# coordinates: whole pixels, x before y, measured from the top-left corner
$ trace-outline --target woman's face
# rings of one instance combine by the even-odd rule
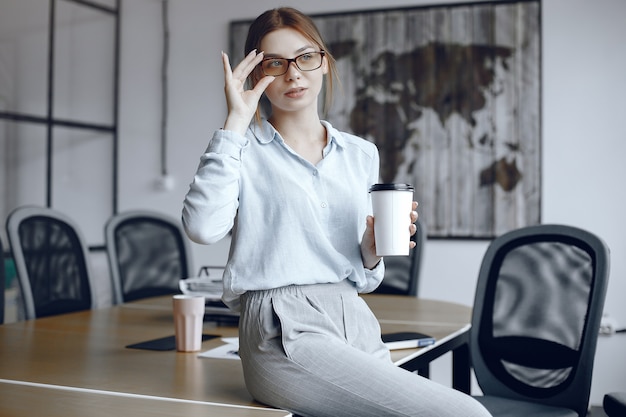
[[[290,112],[306,109],[311,109],[317,112],[317,99],[323,83],[323,77],[328,71],[327,61],[323,57],[321,68],[309,71],[303,71],[297,68],[294,62],[290,62],[286,73],[277,77],[264,92],[272,104],[273,112],[281,111]],[[284,28],[269,33],[261,40],[260,51],[264,51],[264,59],[271,58],[293,58],[308,52],[319,52],[319,48],[294,29]]]

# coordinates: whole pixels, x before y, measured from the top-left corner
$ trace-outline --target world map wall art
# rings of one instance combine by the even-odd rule
[[[322,33],[339,71],[340,87],[335,89],[332,108],[323,116],[337,128],[358,135],[377,144],[381,157],[381,181],[414,184],[421,219],[426,225],[429,238],[490,239],[507,231],[540,222],[541,184],[541,42],[540,1],[488,2],[357,11],[311,15]],[[233,62],[240,62],[250,20],[230,22],[230,51]]]

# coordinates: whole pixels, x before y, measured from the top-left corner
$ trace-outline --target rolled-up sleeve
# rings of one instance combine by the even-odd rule
[[[366,281],[366,285],[361,288],[357,287],[357,290],[362,293],[368,293],[373,291],[379,286],[382,281],[384,277],[385,269],[384,261],[382,258],[379,263],[371,270],[364,268],[365,275]]]

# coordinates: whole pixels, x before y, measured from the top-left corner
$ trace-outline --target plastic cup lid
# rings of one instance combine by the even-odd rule
[[[414,187],[412,185],[403,183],[378,183],[380,184],[375,184],[371,186],[369,190],[370,192],[375,191],[414,191]]]

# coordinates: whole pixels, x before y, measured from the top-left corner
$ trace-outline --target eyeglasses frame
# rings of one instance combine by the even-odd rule
[[[281,76],[287,73],[292,63],[294,63],[297,69],[301,71],[307,72],[316,70],[320,68],[323,63],[323,59],[326,53],[323,49],[319,51],[305,52],[293,58],[282,58],[276,57],[264,58],[259,64],[262,73],[267,76]],[[285,66],[285,70],[282,74],[272,75],[266,74],[263,67],[263,64],[265,61],[276,60],[278,59],[287,61],[287,65]],[[318,67],[311,69],[302,69],[298,64],[297,60],[303,56],[307,55],[309,54],[319,54],[322,58]]]

